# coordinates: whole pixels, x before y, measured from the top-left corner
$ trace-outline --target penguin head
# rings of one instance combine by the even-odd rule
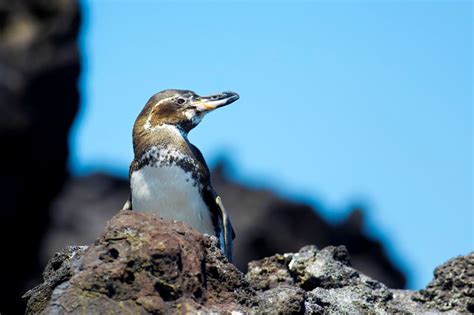
[[[173,125],[186,133],[198,125],[205,115],[214,109],[228,105],[239,99],[239,94],[232,92],[224,92],[208,96],[198,96],[195,92],[188,90],[178,90],[172,89],[162,91],[152,96],[148,101],[135,122],[135,128],[141,128],[141,131],[153,131],[155,127],[162,125]]]

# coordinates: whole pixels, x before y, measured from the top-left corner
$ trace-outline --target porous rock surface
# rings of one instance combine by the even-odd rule
[[[24,297],[28,300],[27,313],[59,314],[68,313],[158,314],[165,313],[229,313],[233,312],[281,314],[390,314],[394,313],[415,314],[448,311],[466,312],[470,310],[468,297],[472,297],[472,255],[449,262],[438,269],[436,278],[426,291],[420,293],[391,289],[352,268],[348,253],[344,246],[330,246],[320,250],[313,246],[306,246],[296,253],[279,254],[249,263],[247,275],[243,274],[225,258],[217,247],[217,238],[198,233],[183,223],[166,221],[152,215],[136,212],[122,211],[111,220],[102,234],[92,245],[69,247],[51,259],[44,273],[44,283],[26,293]],[[461,292],[462,298],[457,295],[444,294],[447,282],[462,283],[454,279],[462,279],[463,287],[457,289],[456,294]]]
[[[50,273],[45,274],[45,283],[54,283],[54,289],[48,288],[51,293],[49,302],[38,307],[37,297],[42,290],[35,290],[27,294],[29,298],[27,312],[35,313],[41,310],[45,313],[101,313],[105,310],[112,313],[160,313],[173,310],[191,311],[200,310],[205,311],[218,310],[247,309],[253,305],[246,305],[256,294],[240,273],[233,265],[228,263],[215,245],[216,239],[202,235],[180,222],[167,222],[157,217],[136,212],[125,211],[113,218],[102,235],[84,251],[75,251],[76,255],[67,254],[62,255],[71,275],[69,279],[61,283],[49,281]],[[65,251],[70,253],[72,248]]]
[[[437,308],[444,311],[453,311],[470,313],[474,313],[474,252],[469,253],[471,254],[454,258],[435,269],[434,278],[428,285],[426,289],[422,290],[416,294],[414,299],[424,303],[428,306]]]

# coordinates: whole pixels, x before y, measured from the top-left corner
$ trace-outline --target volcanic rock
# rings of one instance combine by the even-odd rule
[[[28,300],[27,314],[56,314],[103,313],[126,314],[197,313],[227,313],[231,312],[285,314],[390,314],[394,313],[413,314],[448,311],[469,311],[472,306],[472,254],[449,262],[438,269],[436,278],[428,288],[419,292],[394,290],[354,269],[351,265],[349,254],[344,246],[331,246],[321,249],[314,246],[306,246],[296,253],[279,254],[250,263],[246,276],[226,259],[217,246],[217,237],[200,234],[182,222],[163,220],[153,215],[130,211],[122,211],[109,221],[105,230],[95,242],[88,246],[66,248],[63,252],[56,254],[49,263],[44,273],[44,283],[26,293],[24,297]],[[446,295],[446,288],[456,282],[456,290]]]
[[[474,313],[474,252],[467,255],[454,258],[435,269],[434,274],[434,278],[428,285],[426,289],[422,290],[415,296],[415,300],[423,303],[429,307],[435,307],[444,311],[454,311],[468,313]]]

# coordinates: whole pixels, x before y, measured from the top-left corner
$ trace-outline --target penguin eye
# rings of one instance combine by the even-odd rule
[[[181,105],[185,103],[186,101],[186,99],[182,98],[178,98],[176,102],[177,102],[178,105]]]

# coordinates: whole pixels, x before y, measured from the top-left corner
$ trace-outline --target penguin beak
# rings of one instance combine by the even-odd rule
[[[239,99],[239,95],[234,92],[224,92],[210,96],[198,97],[192,101],[192,105],[196,107],[199,112],[208,112],[220,107],[228,105]]]

